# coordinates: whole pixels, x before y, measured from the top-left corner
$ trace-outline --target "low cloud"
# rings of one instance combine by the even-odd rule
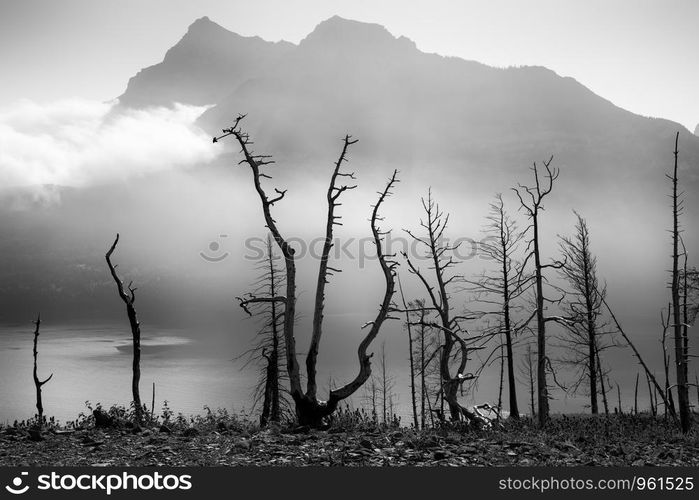
[[[164,170],[182,169],[210,161],[221,151],[211,146],[211,138],[193,123],[206,107],[177,105],[173,108],[153,108],[142,110],[125,110],[118,107],[116,102],[107,103],[78,99],[73,99],[44,104],[23,100],[0,109],[0,183],[3,187],[20,186],[57,185],[79,187],[125,180]]]

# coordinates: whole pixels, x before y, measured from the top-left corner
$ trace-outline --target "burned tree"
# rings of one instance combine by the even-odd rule
[[[553,160],[553,157],[543,163],[545,169],[544,180],[540,179],[539,168],[535,162],[532,167],[535,183],[532,187],[519,184],[519,188],[512,188],[519,200],[522,209],[531,222],[526,230],[532,232],[527,247],[527,252],[522,267],[523,271],[528,261],[533,259],[536,308],[535,313],[537,324],[537,396],[539,425],[543,427],[549,419],[549,395],[547,381],[547,371],[551,364],[546,354],[546,323],[550,321],[558,321],[559,318],[545,316],[545,304],[553,301],[544,296],[544,278],[543,273],[546,268],[560,269],[563,263],[557,262],[546,264],[542,263],[540,244],[540,222],[539,217],[544,208],[543,201],[547,195],[551,193],[555,181],[559,175],[559,170],[550,166]]]
[[[41,319],[39,314],[35,323],[35,328],[33,340],[33,378],[36,391],[37,424],[39,431],[43,426],[44,419],[43,414],[42,391],[43,385],[50,381],[53,376],[53,372],[49,377],[42,381],[38,378],[38,339],[40,332]]]
[[[441,391],[434,387],[441,387],[441,378],[437,364],[441,347],[434,334],[434,328],[430,326],[432,321],[429,317],[430,311],[424,299],[417,299],[407,304],[408,315],[408,322],[415,328],[416,336],[413,356],[415,364],[416,375],[419,379],[420,395],[420,428],[425,428],[428,414],[433,425],[433,413],[431,401],[431,394],[441,395]]]
[[[661,321],[662,331],[661,342],[663,357],[664,381],[665,394],[667,395],[669,405],[664,407],[664,412],[666,418],[669,410],[674,414],[676,412],[674,400],[670,382],[670,355],[667,351],[667,334],[670,326],[671,304],[668,304],[666,315],[664,310],[661,310]]]
[[[485,272],[470,281],[470,291],[474,292],[479,302],[495,307],[495,311],[481,311],[482,316],[498,318],[496,326],[485,333],[485,337],[504,338],[502,346],[507,367],[507,379],[509,399],[510,416],[515,419],[519,418],[519,412],[516,393],[516,378],[514,370],[514,338],[518,332],[527,322],[517,322],[513,313],[519,309],[514,302],[531,287],[532,280],[520,280],[516,261],[513,258],[524,235],[517,227],[516,223],[506,212],[501,194],[497,194],[495,202],[491,203],[487,226],[484,231],[485,237],[478,248],[483,256],[494,262],[496,269],[490,272]]]
[[[385,188],[381,191],[370,216],[370,225],[379,263],[385,280],[385,289],[379,309],[374,320],[364,325],[368,332],[360,343],[358,349],[359,370],[355,378],[343,386],[329,391],[327,402],[317,398],[316,369],[317,356],[322,334],[325,287],[330,276],[340,270],[329,266],[329,258],[333,243],[333,231],[340,217],[334,214],[339,205],[338,200],[345,191],[354,189],[354,185],[340,184],[343,178],[355,179],[353,174],[342,172],[341,167],[346,160],[349,147],[357,142],[349,136],[344,137],[342,152],[334,165],[327,193],[327,208],[326,231],[317,283],[311,340],[306,359],[307,390],[302,389],[300,372],[295,343],[296,277],[296,258],[294,248],[282,234],[270,210],[285,197],[286,190],[275,189],[276,196],[270,198],[262,185],[262,179],[271,179],[262,169],[274,163],[270,156],[255,154],[252,150],[249,135],[239,127],[245,115],[239,115],[231,128],[223,129],[223,135],[213,138],[215,142],[232,135],[240,147],[243,158],[239,164],[246,164],[251,170],[255,190],[260,200],[265,223],[282,254],[285,264],[286,294],[269,297],[259,297],[252,294],[239,298],[241,307],[246,310],[250,304],[265,302],[279,304],[284,310],[283,332],[290,390],[295,406],[297,419],[300,424],[315,427],[322,427],[324,419],[332,414],[340,402],[356,392],[371,375],[371,355],[366,352],[389,316],[395,287],[395,268],[398,264],[383,251],[383,239],[388,232],[380,230],[379,223],[382,219],[379,212],[381,206],[397,182],[397,170],[393,173]]]
[[[691,409],[689,401],[688,362],[688,344],[684,325],[680,292],[681,285],[679,263],[680,254],[679,249],[681,232],[679,218],[683,211],[683,201],[678,190],[678,148],[679,132],[677,132],[675,140],[673,175],[666,175],[672,184],[672,247],[671,294],[672,315],[675,352],[676,380],[680,423],[683,432],[689,432],[691,425]]]
[[[521,375],[525,378],[529,391],[530,415],[533,420],[536,414],[535,397],[535,361],[531,343],[528,343],[526,355],[523,359],[519,369]]]
[[[252,303],[249,308],[253,315],[261,320],[262,324],[257,333],[255,345],[242,355],[248,358],[243,368],[252,363],[261,367],[258,381],[253,392],[253,408],[261,402],[260,426],[264,427],[269,422],[280,422],[282,414],[289,408],[288,393],[284,383],[289,380],[284,372],[280,367],[280,360],[284,358],[284,346],[281,338],[284,318],[284,310],[276,301]],[[268,236],[266,243],[265,252],[258,266],[261,274],[253,285],[254,289],[252,293],[259,297],[276,297],[284,285],[284,278],[282,270],[277,266],[276,261],[280,258],[274,253],[272,239]]]
[[[561,277],[568,282],[569,292],[562,306],[564,316],[571,320],[564,323],[567,335],[561,338],[565,354],[564,363],[574,368],[577,372],[577,380],[571,385],[574,392],[587,381],[589,390],[591,414],[598,414],[597,379],[598,374],[597,361],[601,352],[611,345],[603,339],[607,335],[602,320],[602,299],[606,294],[606,287],[600,287],[597,275],[597,261],[590,248],[590,238],[588,226],[584,218],[576,212],[577,222],[574,237],[561,237],[560,248],[566,264],[559,270]]]
[[[382,341],[379,362],[379,366],[380,370],[379,379],[381,397],[382,415],[381,421],[385,425],[390,424],[393,419],[393,404],[395,396],[394,389],[395,384],[393,378],[388,372],[388,367],[384,341],[383,343]]]
[[[134,305],[136,288],[133,287],[133,282],[130,282],[125,290],[123,283],[117,274],[116,269],[119,265],[113,265],[111,261],[111,257],[117,246],[119,239],[119,234],[117,233],[115,240],[105,256],[111,275],[117,286],[118,295],[125,304],[130,327],[132,335],[133,357],[132,364],[132,395],[135,414],[135,423],[141,425],[143,418],[143,407],[141,402],[139,386],[140,380],[141,335],[140,326]]]
[[[470,319],[462,315],[454,315],[450,301],[450,285],[457,280],[463,280],[462,276],[454,274],[448,276],[450,269],[458,263],[453,257],[458,246],[449,245],[444,239],[444,233],[448,225],[449,215],[444,213],[433,199],[430,190],[427,199],[421,200],[426,219],[420,221],[420,225],[425,232],[426,236],[418,236],[406,229],[406,233],[425,250],[425,257],[430,264],[427,268],[434,273],[435,285],[431,284],[422,270],[417,267],[405,251],[403,255],[409,267],[409,272],[417,277],[423,286],[430,300],[430,310],[437,314],[438,320],[429,324],[440,330],[443,336],[439,362],[443,401],[448,405],[451,418],[455,422],[465,418],[469,420],[477,419],[473,412],[458,403],[458,393],[464,382],[474,378],[473,374],[465,372],[470,350],[481,348],[469,345],[460,335],[467,332],[462,325],[465,320]],[[460,360],[454,376],[451,365],[456,343],[460,351]]]
[[[658,382],[656,378],[643,359],[640,353],[622,327],[616,316],[603,295],[601,300],[616,327],[616,329],[626,342],[631,349],[634,355],[644,370],[648,379],[651,381],[655,389],[660,396],[666,408],[669,408],[671,416],[675,422],[679,423],[678,419],[673,406],[669,405],[667,395]]]
[[[413,419],[413,424],[416,429],[420,429],[419,425],[417,407],[416,388],[415,384],[416,372],[415,366],[412,327],[410,319],[410,314],[399,276],[397,278],[402,305],[405,310],[406,319],[405,326],[407,331],[409,352],[410,376],[411,404]]]

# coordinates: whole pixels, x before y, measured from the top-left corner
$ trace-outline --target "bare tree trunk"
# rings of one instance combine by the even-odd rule
[[[421,316],[420,327],[420,345],[421,367],[420,375],[421,381],[421,428],[425,429],[425,401],[427,397],[428,404],[429,406],[429,395],[427,394],[426,379],[426,375],[425,371],[426,369],[425,356],[426,352],[425,341],[425,331],[426,327],[425,322],[425,310],[423,307],[420,312]]]
[[[623,415],[623,411],[621,402],[621,398],[620,387],[617,381],[616,385],[617,389],[618,403],[619,414],[622,415]]]
[[[33,378],[36,391],[37,424],[39,430],[42,430],[44,418],[43,414],[42,391],[42,386],[46,384],[52,377],[53,373],[43,381],[40,380],[38,376],[38,339],[40,332],[41,319],[39,314],[35,323],[35,327],[33,343]]]
[[[143,422],[143,407],[141,402],[139,386],[140,380],[141,335],[139,323],[134,305],[136,288],[132,288],[132,281],[127,287],[129,293],[126,293],[123,283],[118,276],[116,272],[116,267],[111,262],[111,257],[116,247],[119,240],[119,234],[117,234],[113,243],[105,257],[112,276],[117,286],[119,296],[126,305],[127,314],[132,334],[133,355],[132,364],[132,394],[135,413],[135,423],[139,425]]]
[[[671,415],[675,421],[679,421],[673,407],[668,405],[668,400],[666,395],[658,383],[657,380],[644,361],[637,349],[623,329],[620,324],[605,298],[602,296],[602,302],[605,306],[616,326],[619,332],[632,350],[635,356],[644,369],[647,375],[652,381],[661,397],[666,408],[669,406]]]
[[[609,415],[609,407],[608,403],[607,396],[606,386],[605,386],[603,369],[600,361],[599,350],[596,346],[595,354],[596,360],[596,367],[598,371],[598,377],[600,385],[600,389],[603,401],[605,415]]]
[[[689,401],[687,359],[687,355],[683,333],[683,321],[681,311],[679,274],[678,262],[679,258],[679,217],[681,210],[678,189],[678,147],[679,131],[676,135],[674,154],[674,166],[672,178],[673,221],[672,238],[673,242],[671,290],[672,300],[672,308],[675,351],[676,376],[680,421],[682,432],[687,433],[691,427],[691,413]]]
[[[530,408],[532,419],[534,419],[536,415],[535,398],[534,372],[534,365],[532,355],[531,345],[528,345],[527,354],[528,358],[527,364],[529,375],[530,401]]]
[[[637,376],[635,381],[634,400],[634,414],[637,415],[638,413],[638,391],[639,375],[640,375],[637,371]]]
[[[553,319],[544,316],[545,298],[543,288],[543,268],[548,267],[555,267],[560,268],[561,266],[553,264],[544,265],[541,260],[539,229],[539,214],[542,207],[543,199],[551,192],[553,185],[559,174],[559,170],[550,168],[553,156],[548,161],[543,163],[546,170],[547,185],[542,188],[536,163],[532,168],[535,179],[535,186],[532,188],[520,185],[519,189],[513,188],[520,201],[521,206],[526,210],[531,222],[531,227],[533,231],[533,235],[530,241],[532,251],[530,255],[534,260],[534,272],[537,330],[537,383],[538,421],[540,427],[544,427],[549,419],[549,398],[547,380],[547,365],[549,361],[546,354],[546,322]],[[530,200],[526,200],[522,197],[529,196]],[[524,196],[520,189],[527,194]]]
[[[652,387],[650,379],[646,373],[646,375],[650,404],[650,409],[651,415],[655,417],[657,414],[657,407],[656,402],[658,401],[654,401],[654,391]]]
[[[385,425],[387,422],[387,410],[388,388],[388,382],[386,368],[385,341],[381,345],[381,356],[380,360],[381,376],[382,404],[382,423]]]
[[[398,264],[383,249],[383,240],[388,232],[380,230],[379,223],[383,218],[379,215],[379,209],[397,182],[397,171],[395,171],[373,207],[370,219],[371,232],[377,249],[377,255],[386,285],[382,301],[374,320],[365,325],[369,330],[360,343],[357,352],[359,368],[357,375],[349,383],[330,391],[327,401],[320,401],[316,395],[316,360],[322,333],[322,327],[325,287],[329,276],[341,270],[329,267],[328,261],[333,242],[333,227],[338,224],[334,211],[338,205],[337,201],[342,193],[355,187],[350,185],[340,185],[337,179],[345,177],[354,178],[353,174],[341,172],[340,168],[346,157],[348,147],[357,142],[348,135],[344,138],[342,152],[334,167],[327,193],[328,209],[326,223],[326,234],[317,282],[311,341],[306,359],[307,380],[306,393],[302,389],[301,378],[295,345],[296,273],[296,257],[294,249],[282,235],[271,213],[271,208],[284,198],[286,191],[275,189],[277,196],[270,199],[262,186],[262,178],[271,178],[260,169],[274,162],[269,156],[256,154],[251,149],[252,143],[248,134],[239,127],[246,115],[238,115],[232,127],[223,130],[223,135],[214,138],[215,143],[228,136],[234,136],[241,149],[244,158],[241,162],[249,166],[253,175],[253,183],[261,203],[265,222],[284,258],[286,269],[286,296],[239,298],[240,306],[246,310],[249,304],[263,302],[282,302],[285,308],[283,332],[291,397],[295,402],[298,424],[319,428],[324,425],[326,418],[334,412],[340,402],[355,393],[371,376],[371,355],[366,351],[377,336],[385,320],[389,318],[395,286],[395,269]]]
[[[661,322],[663,329],[661,342],[662,346],[664,366],[664,386],[670,408],[666,404],[664,408],[664,415],[667,419],[668,409],[671,413],[675,413],[675,405],[670,383],[669,366],[670,368],[670,356],[667,352],[666,344],[667,332],[670,325],[671,304],[668,304],[668,314],[666,318],[661,309]]]
[[[498,407],[498,413],[497,418],[499,420],[502,409],[502,401],[504,378],[504,366],[505,362],[504,349],[504,345],[501,340],[500,349],[500,370],[499,387],[497,409]]]
[[[397,277],[398,285],[402,303],[405,310],[406,320],[406,326],[408,337],[410,372],[410,380],[411,400],[414,429],[419,429],[419,424],[418,420],[416,396],[415,377],[415,368],[413,346],[413,338],[410,317],[410,313],[408,310],[408,305],[405,299],[400,278],[401,277]]]

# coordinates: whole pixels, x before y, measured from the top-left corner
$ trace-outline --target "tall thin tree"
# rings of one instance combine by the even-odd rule
[[[40,333],[41,318],[39,313],[35,322],[35,328],[33,340],[33,377],[36,393],[37,425],[40,431],[43,426],[44,418],[43,413],[44,409],[42,399],[42,388],[46,383],[50,381],[53,376],[53,372],[49,377],[42,381],[38,378],[38,340]]]
[[[549,395],[547,379],[547,371],[552,364],[546,354],[546,323],[550,321],[557,321],[558,318],[545,316],[545,304],[550,301],[544,294],[544,269],[549,268],[561,268],[563,263],[557,262],[543,264],[541,253],[541,238],[540,215],[543,208],[543,201],[551,192],[554,184],[560,173],[559,169],[550,167],[553,160],[553,155],[549,160],[543,162],[544,170],[544,178],[540,179],[539,166],[535,162],[531,169],[534,176],[534,186],[528,186],[519,184],[518,188],[512,188],[519,200],[521,208],[531,222],[527,230],[532,232],[527,247],[528,252],[524,260],[522,270],[526,267],[527,262],[533,259],[534,267],[534,279],[536,308],[535,312],[537,323],[537,388],[538,422],[542,428],[549,420]]]
[[[243,158],[240,163],[250,167],[254,187],[260,201],[265,222],[282,254],[285,264],[286,293],[271,297],[258,297],[254,295],[239,298],[240,305],[245,311],[251,303],[276,302],[284,308],[283,332],[290,390],[295,406],[298,423],[319,428],[336,409],[339,403],[353,394],[368,380],[371,374],[371,355],[367,351],[371,344],[378,335],[384,322],[391,317],[392,300],[395,290],[395,269],[398,264],[383,249],[384,238],[389,233],[380,229],[379,224],[383,219],[378,212],[397,182],[397,170],[393,173],[372,209],[370,220],[370,227],[385,285],[383,296],[374,320],[363,325],[369,330],[359,345],[357,353],[359,368],[355,377],[343,386],[330,390],[326,401],[320,400],[317,396],[316,372],[317,356],[322,335],[325,288],[329,277],[340,270],[329,266],[330,253],[333,246],[334,227],[339,224],[335,210],[340,204],[338,200],[344,192],[354,189],[354,185],[342,184],[342,179],[354,179],[354,174],[341,171],[341,166],[346,162],[349,148],[356,143],[349,135],[345,136],[341,153],[333,168],[327,194],[327,212],[325,237],[317,281],[311,338],[306,359],[306,391],[302,389],[301,377],[296,349],[295,323],[297,298],[296,293],[296,252],[290,242],[282,234],[276,221],[272,216],[272,208],[285,197],[286,190],[275,189],[276,196],[270,198],[262,184],[262,180],[272,178],[261,170],[274,162],[269,155],[255,154],[249,134],[242,130],[240,124],[246,115],[239,115],[232,126],[223,130],[222,136],[214,137],[214,143],[232,135],[240,147]]]
[[[683,325],[682,304],[680,296],[680,275],[679,262],[680,254],[679,249],[681,232],[679,218],[683,211],[683,202],[679,189],[678,166],[678,151],[679,131],[675,136],[674,163],[672,175],[667,175],[672,184],[672,266],[670,287],[671,291],[672,316],[675,348],[676,383],[677,387],[678,405],[681,429],[686,433],[691,429],[691,409],[689,401],[688,368],[688,354]]]
[[[253,407],[261,402],[260,425],[264,427],[269,422],[280,422],[282,413],[289,409],[288,392],[286,385],[288,378],[279,365],[284,356],[284,348],[281,333],[284,317],[284,310],[276,301],[252,303],[249,309],[261,322],[253,347],[242,355],[247,358],[243,368],[252,363],[260,367],[260,373],[253,392]],[[274,254],[272,238],[268,235],[263,255],[257,267],[260,273],[254,284],[252,293],[260,297],[276,297],[284,285],[284,276],[277,264],[278,256]]]
[[[566,354],[563,361],[578,370],[578,378],[572,386],[574,392],[586,379],[590,398],[591,414],[598,414],[597,381],[598,371],[596,365],[600,352],[610,346],[603,339],[608,332],[604,332],[602,320],[602,299],[606,293],[606,286],[600,286],[597,274],[597,260],[590,249],[590,236],[587,222],[579,213],[575,212],[577,220],[574,237],[561,237],[560,248],[566,264],[558,271],[568,284],[569,291],[563,304],[564,315],[569,319],[565,324],[567,334],[562,339]]]
[[[497,194],[494,202],[490,204],[490,209],[484,231],[485,236],[478,247],[482,257],[492,261],[496,268],[491,271],[485,271],[472,280],[468,280],[469,290],[475,293],[478,301],[495,308],[495,310],[480,311],[480,315],[496,317],[495,327],[486,329],[485,335],[496,339],[504,338],[504,352],[507,369],[507,377],[510,418],[519,419],[519,413],[516,390],[516,377],[514,369],[514,338],[518,332],[528,322],[516,320],[514,313],[518,308],[514,303],[519,297],[530,289],[533,280],[521,280],[514,256],[518,250],[518,246],[524,236],[523,232],[519,231],[516,223],[505,210],[502,194]]]
[[[132,394],[135,416],[135,422],[140,425],[143,420],[143,407],[141,402],[139,385],[140,381],[141,337],[140,325],[134,305],[136,288],[132,287],[133,283],[132,280],[125,289],[122,281],[118,276],[116,271],[117,265],[113,265],[111,261],[111,257],[119,241],[119,234],[117,233],[115,240],[105,256],[111,275],[117,286],[118,294],[126,306],[127,314],[132,335],[133,358],[132,359]]]
[[[425,252],[424,256],[429,263],[429,268],[433,273],[435,284],[431,284],[424,272],[417,267],[407,252],[402,252],[411,274],[417,276],[429,297],[431,305],[429,309],[437,315],[438,320],[430,325],[441,330],[443,337],[440,355],[440,369],[442,398],[448,406],[451,419],[456,422],[462,419],[477,420],[476,415],[458,402],[459,390],[464,382],[474,378],[473,374],[466,372],[469,350],[480,348],[469,344],[478,339],[469,339],[469,343],[460,336],[467,332],[462,323],[470,317],[454,314],[451,303],[450,284],[463,279],[461,275],[453,274],[449,275],[450,271],[458,262],[454,257],[457,246],[449,245],[445,240],[445,231],[448,226],[449,215],[443,212],[433,198],[430,190],[427,197],[421,200],[426,219],[420,221],[421,228],[427,233],[420,237],[409,230],[404,230]],[[455,345],[460,349],[460,360],[456,373],[452,375],[452,358]]]

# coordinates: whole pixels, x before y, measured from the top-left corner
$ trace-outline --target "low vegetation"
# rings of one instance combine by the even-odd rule
[[[35,422],[27,421],[0,428],[0,465],[25,466],[108,466],[260,465],[287,466],[403,466],[452,465],[485,466],[591,465],[640,466],[654,465],[699,466],[699,437],[694,433],[682,434],[672,422],[649,414],[596,416],[580,415],[553,415],[544,430],[540,429],[537,422],[525,417],[478,427],[461,422],[444,424],[422,430],[401,426],[400,418],[394,417],[384,425],[376,414],[342,407],[336,412],[331,426],[323,431],[289,423],[270,423],[264,428],[246,416],[207,408],[203,415],[188,417],[174,414],[166,405],[160,415],[144,414],[144,424],[141,428],[132,424],[133,410],[115,406],[106,411],[98,406],[68,424],[60,425],[51,419],[44,423],[45,432],[37,439],[31,432]]]

